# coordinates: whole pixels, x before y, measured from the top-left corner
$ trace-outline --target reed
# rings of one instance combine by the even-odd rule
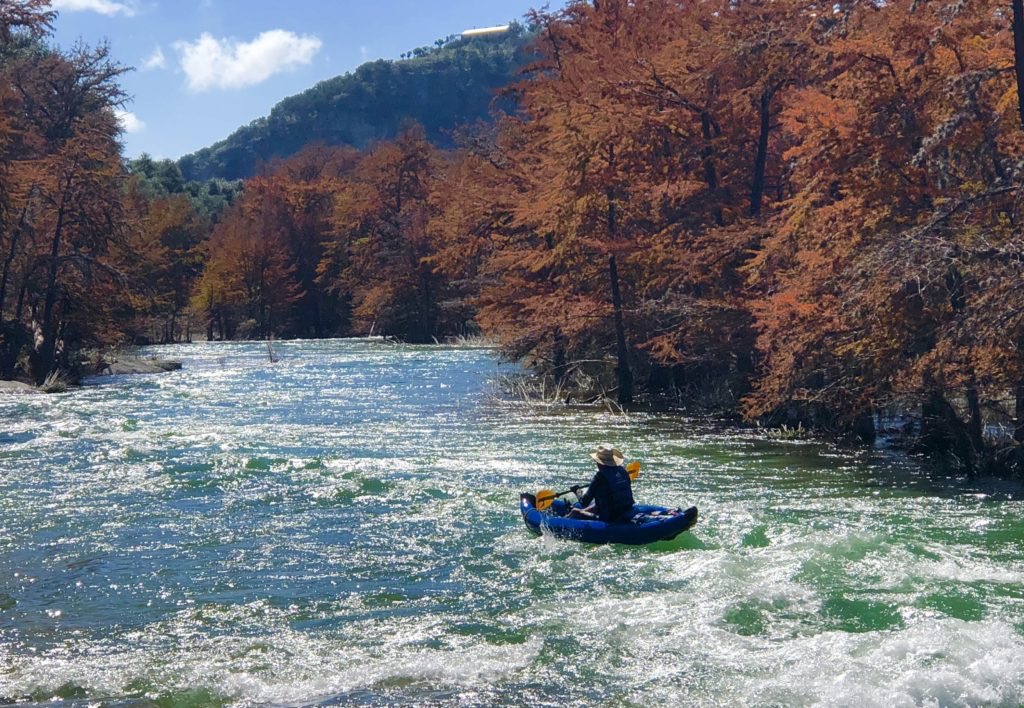
[[[69,373],[63,370],[53,370],[47,376],[39,387],[39,390],[45,393],[62,393],[67,391],[74,383],[73,379]]]

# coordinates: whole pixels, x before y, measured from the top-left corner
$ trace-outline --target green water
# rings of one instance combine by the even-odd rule
[[[261,345],[215,343],[153,350],[185,361],[181,373],[110,378],[65,395],[0,398],[0,701],[166,706],[356,704],[483,705],[1020,705],[1024,700],[1024,510],[1014,486],[928,479],[915,462],[884,451],[849,450],[816,443],[767,441],[750,432],[672,416],[535,407],[502,399],[490,382],[500,367],[485,349],[399,347],[370,341],[282,342],[274,365]],[[586,452],[607,439],[645,463],[634,492],[641,502],[700,506],[701,521],[692,533],[652,547],[594,547],[530,535],[518,515],[518,492],[585,481],[591,472]]]

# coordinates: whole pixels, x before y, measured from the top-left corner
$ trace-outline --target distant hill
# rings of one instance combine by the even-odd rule
[[[253,176],[262,164],[275,157],[288,157],[313,141],[362,147],[376,140],[391,138],[409,118],[423,125],[429,138],[440,145],[450,144],[450,130],[455,127],[487,116],[497,90],[514,81],[518,70],[528,61],[524,49],[531,33],[521,25],[513,24],[507,33],[466,38],[457,35],[405,54],[401,60],[379,60],[363,64],[353,72],[320,82],[312,88],[278,102],[269,115],[237,130],[224,140],[181,158],[178,163],[185,180],[236,179]]]

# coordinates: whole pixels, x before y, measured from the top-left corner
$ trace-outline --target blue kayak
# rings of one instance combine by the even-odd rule
[[[541,511],[536,508],[536,497],[532,494],[522,493],[520,499],[520,509],[526,526],[536,534],[548,533],[556,537],[598,544],[611,543],[641,545],[671,539],[692,527],[697,522],[698,512],[696,506],[685,509],[673,509],[657,506],[635,505],[629,516],[620,521],[610,523],[604,521],[565,517],[554,514],[550,510]]]

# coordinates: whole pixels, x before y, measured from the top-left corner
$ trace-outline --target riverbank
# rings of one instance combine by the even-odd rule
[[[59,372],[49,378],[40,386],[34,386],[27,382],[15,380],[0,380],[0,395],[26,395],[63,392],[80,384],[81,379],[87,376],[106,376],[165,373],[181,370],[182,362],[158,357],[137,356],[121,354],[92,356],[84,361],[72,372]]]
[[[20,395],[42,393],[39,389],[29,384],[18,381],[0,381],[0,395]]]

